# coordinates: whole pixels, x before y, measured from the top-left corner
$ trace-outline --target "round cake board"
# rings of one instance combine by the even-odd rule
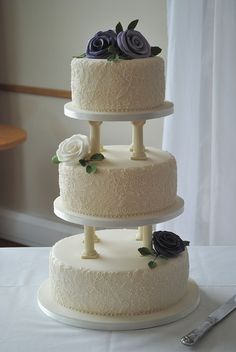
[[[115,317],[96,315],[81,313],[77,311],[66,308],[54,302],[50,293],[49,280],[46,280],[40,287],[38,293],[38,302],[39,306],[44,313],[50,317],[60,322],[77,327],[81,328],[111,331],[134,330],[155,327],[173,322],[183,318],[195,310],[198,305],[200,300],[199,289],[196,283],[190,279],[188,283],[187,291],[184,297],[176,304],[164,310],[152,314],[140,315],[129,317]]]
[[[173,114],[174,110],[173,103],[168,101],[164,101],[161,105],[154,109],[149,110],[145,111],[121,112],[98,112],[83,110],[74,107],[72,102],[66,103],[64,107],[64,114],[67,116],[75,119],[91,121],[130,121],[143,120],[159,118]]]
[[[181,197],[177,196],[175,202],[169,207],[159,211],[160,212],[144,215],[134,216],[130,216],[126,218],[106,218],[91,216],[75,213],[64,208],[62,200],[60,196],[54,200],[54,213],[60,218],[71,223],[83,225],[93,226],[103,228],[119,228],[143,226],[145,225],[161,223],[174,218],[180,215],[184,210],[184,201]]]

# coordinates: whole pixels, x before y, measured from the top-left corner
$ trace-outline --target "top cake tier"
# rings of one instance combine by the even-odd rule
[[[156,56],[160,54],[161,50],[158,46],[151,46],[143,34],[136,30],[138,20],[133,20],[125,29],[120,22],[116,25],[115,29],[101,30],[94,34],[89,40],[85,52],[72,60],[71,67],[71,79],[72,101],[70,105],[65,107],[65,114],[71,117],[93,121],[100,120],[106,120],[115,121],[124,120],[134,120],[133,116],[138,115],[137,120],[165,116],[173,112],[173,104],[169,103],[165,104],[165,86],[164,63],[163,58]],[[146,116],[142,118],[142,113]],[[104,113],[104,119],[101,117]]]
[[[136,112],[155,111],[164,102],[165,94],[164,60],[160,57],[148,57],[150,58],[114,61],[109,61],[105,59],[75,58],[72,60],[71,71],[72,106],[76,109],[86,112],[101,112],[120,113],[124,112],[129,113]]]

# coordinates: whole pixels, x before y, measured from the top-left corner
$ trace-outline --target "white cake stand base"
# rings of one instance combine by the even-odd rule
[[[49,279],[40,286],[38,293],[38,305],[45,314],[54,319],[63,323],[82,328],[111,331],[126,330],[132,330],[149,328],[166,324],[176,321],[186,316],[196,309],[200,300],[199,289],[197,285],[193,280],[189,280],[186,295],[176,304],[166,309],[153,314],[141,315],[130,317],[113,317],[96,315],[80,313],[80,312],[68,309],[54,302],[51,296],[49,286]]]
[[[93,226],[103,228],[127,228],[131,227],[144,226],[150,224],[154,224],[161,223],[174,218],[180,215],[184,210],[184,201],[181,197],[177,196],[175,202],[169,207],[161,210],[156,213],[146,215],[142,215],[124,218],[106,218],[91,216],[75,213],[64,208],[63,203],[61,197],[57,197],[54,202],[54,213],[60,218],[71,223],[83,225]]]

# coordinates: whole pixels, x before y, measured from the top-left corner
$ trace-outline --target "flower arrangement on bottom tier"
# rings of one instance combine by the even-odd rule
[[[146,247],[142,247],[138,249],[138,250],[142,256],[153,256],[155,259],[148,262],[148,266],[152,269],[157,266],[156,260],[159,258],[166,259],[175,257],[185,250],[185,246],[189,246],[190,242],[188,241],[184,241],[176,234],[172,232],[166,231],[157,231],[152,233],[152,237],[151,250]]]

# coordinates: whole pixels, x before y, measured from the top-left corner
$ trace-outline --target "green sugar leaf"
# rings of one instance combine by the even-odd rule
[[[161,54],[159,53],[163,50],[159,47],[151,47],[151,55],[153,56],[157,56],[155,55]]]
[[[149,263],[148,261],[148,265],[150,269],[152,269],[156,267],[157,265],[158,264],[154,261],[150,261]]]
[[[119,60],[133,60],[131,58],[123,56],[119,56]]]
[[[99,153],[96,153],[92,155],[90,159],[91,160],[96,160],[100,161],[104,159],[104,158],[103,154]]]
[[[114,54],[110,55],[107,59],[107,60],[112,62],[112,60],[113,62],[116,56],[117,55]]]
[[[142,248],[138,248],[138,250],[142,256],[144,256],[153,255],[153,254],[150,250],[149,248],[145,247],[140,247]]]
[[[113,61],[118,62],[116,61],[120,61],[120,58],[118,54],[116,54],[113,60]]]
[[[115,29],[117,34],[123,31],[123,28],[120,22],[116,25],[116,28]]]
[[[117,62],[121,60],[120,56],[117,54],[113,54],[109,56],[108,56],[107,60],[113,62]]]
[[[60,162],[57,156],[58,155],[54,155],[51,160],[53,160],[51,161],[55,164],[59,164]]]
[[[113,62],[117,62],[123,59],[117,54],[113,54],[107,58],[108,61]]]
[[[84,159],[80,159],[79,162],[81,165],[81,166],[85,167],[87,165],[87,161]]]
[[[115,55],[116,53],[116,49],[114,45],[110,45],[108,48],[108,52]]]
[[[158,258],[165,259],[163,260],[168,260],[168,257],[167,257],[163,255],[158,255]]]
[[[139,20],[137,19],[133,21],[128,25],[127,29],[130,30],[136,29],[135,28],[137,25]]]
[[[95,173],[97,170],[97,168],[95,164],[88,164],[86,167],[86,172],[90,174]]]
[[[83,53],[77,56],[73,56],[73,58],[82,58],[86,57],[86,53]]]
[[[185,246],[189,246],[190,245],[190,241],[183,241],[183,242]]]

